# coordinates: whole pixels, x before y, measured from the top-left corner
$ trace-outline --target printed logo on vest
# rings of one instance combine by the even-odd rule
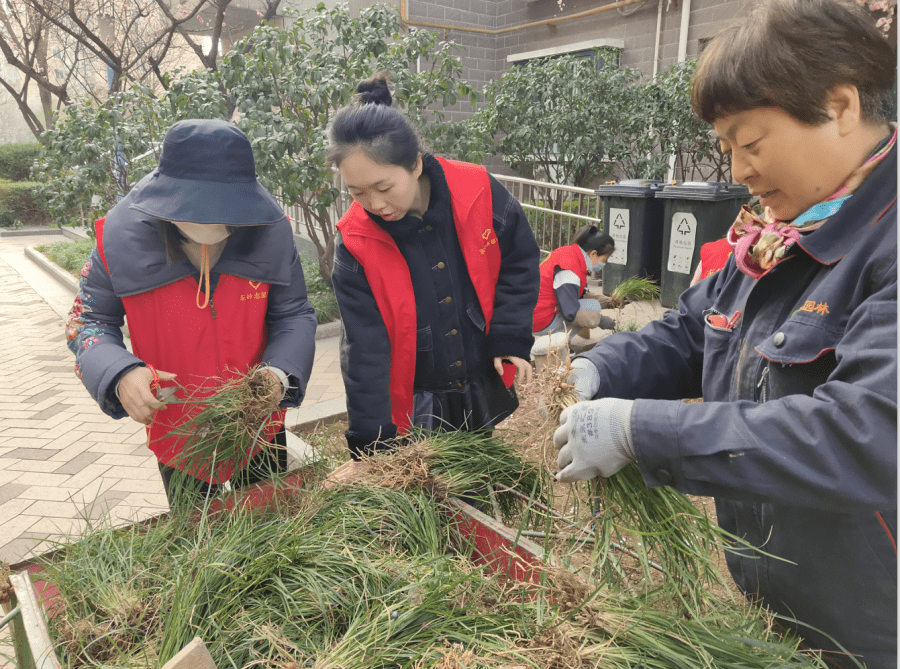
[[[485,244],[479,251],[480,254],[485,254],[487,249],[493,244],[497,243],[496,235],[495,237],[493,228],[488,228],[483,232],[481,236],[485,240]]]

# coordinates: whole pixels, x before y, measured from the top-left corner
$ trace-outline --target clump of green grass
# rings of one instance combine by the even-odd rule
[[[651,301],[659,298],[660,290],[658,285],[654,279],[646,277],[630,277],[622,280],[610,296],[612,301],[611,305],[615,307],[621,307],[626,301]]]
[[[378,454],[364,460],[367,469],[359,482],[399,490],[423,490],[439,501],[451,496],[463,496],[472,503],[481,504],[486,508],[492,503],[491,486],[527,491],[537,501],[546,503],[548,482],[546,473],[533,464],[525,462],[510,445],[503,440],[480,432],[449,432],[431,433],[412,431],[408,443],[391,452]],[[521,500],[513,495],[499,493],[493,496],[505,521],[511,521],[521,509]]]
[[[87,261],[95,245],[95,241],[88,239],[80,239],[54,242],[36,247],[36,250],[77,278],[80,277],[81,269]]]

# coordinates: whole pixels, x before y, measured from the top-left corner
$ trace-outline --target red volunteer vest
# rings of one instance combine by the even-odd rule
[[[732,255],[733,250],[727,239],[724,238],[719,240],[702,245],[700,251],[700,262],[701,266],[700,279],[704,279],[723,269],[728,259]]]
[[[416,358],[416,309],[414,292],[408,265],[390,235],[372,220],[358,202],[354,202],[338,224],[344,245],[362,266],[388,333],[391,352],[389,392],[391,401],[392,420],[401,435],[409,431],[413,407],[413,387]],[[451,207],[458,237],[469,275],[472,281],[489,331],[494,308],[494,299],[501,261],[501,256],[492,220],[492,201],[489,178],[485,168],[467,163],[438,158],[446,177],[451,196]]]
[[[232,275],[221,274],[209,305],[202,310],[196,307],[197,281],[192,275],[146,292],[121,298],[124,306],[134,355],[159,370],[177,374],[177,383],[187,389],[178,392],[178,396],[206,397],[213,394],[223,381],[239,377],[261,362],[267,339],[265,322],[270,284],[252,281]],[[183,447],[183,438],[167,435],[201,411],[203,407],[191,404],[169,404],[166,408],[156,412],[152,424],[148,428],[149,448],[164,465],[180,468],[179,455]],[[257,445],[242,462],[217,464],[214,476],[210,477],[211,463],[190,468],[188,472],[204,480],[219,483],[229,479],[236,465],[241,467],[261,449]],[[283,423],[285,410],[274,412],[263,434],[270,442]],[[96,222],[97,248],[105,267],[109,271],[103,243],[104,218]]]
[[[533,315],[533,332],[537,332],[547,327],[552,321],[559,309],[553,285],[556,266],[564,270],[571,270],[580,278],[579,296],[583,295],[586,287],[587,275],[587,269],[585,257],[580,247],[576,244],[566,246],[555,249],[540,265],[540,287],[538,300]]]

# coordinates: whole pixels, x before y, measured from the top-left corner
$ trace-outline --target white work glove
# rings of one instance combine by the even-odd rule
[[[593,398],[599,390],[600,386],[600,376],[596,366],[589,360],[585,358],[576,358],[571,364],[571,370],[565,382],[572,386],[581,401],[589,400]]]
[[[631,413],[633,401],[613,398],[606,398],[585,402],[581,402],[566,409],[560,414],[560,427],[554,432],[554,445],[560,449],[557,461],[558,468],[557,479],[562,482],[569,482],[594,479],[599,476],[606,478],[610,477],[635,459],[631,439]]]

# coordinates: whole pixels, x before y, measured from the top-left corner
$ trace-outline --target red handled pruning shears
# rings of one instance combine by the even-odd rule
[[[150,389],[155,395],[158,401],[164,403],[171,399],[177,390],[178,385],[165,388],[160,388],[160,381],[158,373],[154,366],[151,365],[147,365],[147,369],[151,372],[153,379],[150,384]]]

